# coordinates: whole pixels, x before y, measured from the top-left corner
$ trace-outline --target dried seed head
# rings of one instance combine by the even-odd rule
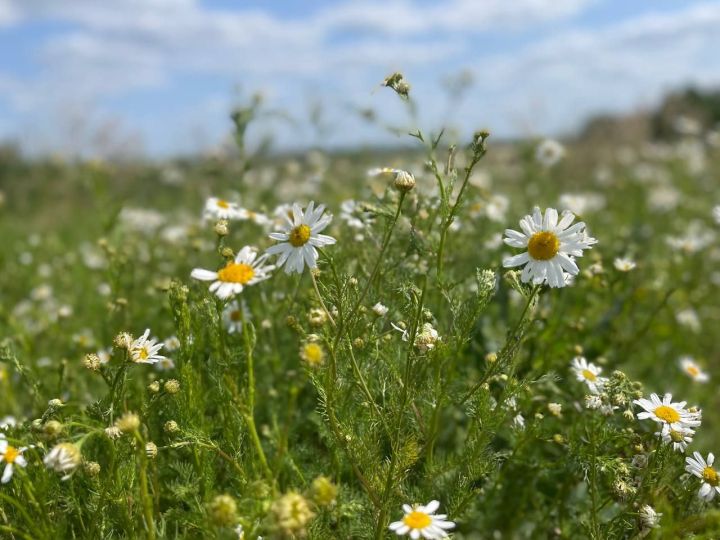
[[[151,442],[147,442],[145,448],[146,454],[149,459],[155,459],[157,455],[158,451],[158,448],[156,444],[150,441]]]
[[[44,434],[50,438],[55,438],[61,435],[64,430],[64,425],[60,422],[56,420],[50,420],[44,424],[43,429]]]
[[[319,476],[312,482],[312,494],[314,502],[319,506],[333,506],[336,501],[338,491],[338,487],[328,478],[324,476]]]
[[[92,371],[97,371],[101,368],[101,363],[100,359],[98,355],[94,353],[90,353],[85,355],[83,362],[84,366],[88,369]]]
[[[88,461],[83,464],[83,468],[85,472],[88,476],[93,477],[97,476],[101,472],[101,467],[99,463],[92,461]]]
[[[115,337],[113,342],[115,347],[119,349],[124,349],[129,350],[134,342],[132,335],[126,332],[121,332]]]
[[[173,434],[179,432],[180,430],[179,426],[176,421],[172,420],[166,421],[163,427],[164,431],[169,434]]]
[[[127,412],[120,417],[116,420],[115,425],[121,432],[126,433],[130,433],[136,431],[140,426],[140,419],[138,415],[132,412]]]
[[[229,495],[223,494],[215,497],[208,506],[208,513],[211,520],[215,525],[221,527],[234,525],[237,521],[237,506],[235,500]]]
[[[178,380],[174,379],[170,379],[164,383],[164,390],[169,394],[175,394],[179,392],[180,390],[180,384]]]
[[[214,230],[219,237],[223,237],[229,235],[228,220],[220,220],[214,224]]]
[[[410,173],[406,171],[401,170],[396,173],[394,181],[394,187],[398,190],[402,192],[409,192],[415,187],[416,183],[414,176]]]

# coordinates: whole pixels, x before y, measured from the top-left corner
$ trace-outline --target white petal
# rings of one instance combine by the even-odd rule
[[[192,270],[191,275],[192,278],[204,281],[211,281],[217,279],[218,275],[217,273],[206,269],[197,268]]]

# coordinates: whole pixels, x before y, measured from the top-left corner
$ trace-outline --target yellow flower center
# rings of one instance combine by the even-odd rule
[[[234,310],[230,313],[229,317],[231,321],[236,322],[240,321],[242,318],[242,314],[240,310]]]
[[[687,366],[686,370],[692,377],[696,377],[700,374],[700,370],[696,367],[692,365],[688,365],[690,366]]]
[[[324,352],[321,346],[316,343],[309,343],[304,346],[303,351],[303,357],[306,362],[312,366],[317,366],[323,363],[324,359]]]
[[[6,449],[4,456],[5,461],[9,464],[12,464],[20,454],[19,450],[12,446],[8,446]]]
[[[655,409],[654,414],[659,418],[664,421],[668,423],[677,423],[680,419],[680,414],[676,410],[669,406],[661,405]]]
[[[140,359],[145,360],[149,357],[149,352],[147,347],[143,345],[137,352],[137,353],[140,358]]]
[[[712,486],[718,486],[720,480],[717,473],[713,468],[708,466],[704,468],[702,473],[702,477],[704,481]]]
[[[218,199],[217,203],[216,203],[218,207],[225,209],[227,209],[231,206],[230,205],[227,200]]]
[[[423,512],[416,511],[412,511],[403,518],[403,523],[412,529],[419,529],[421,530],[429,526],[433,522],[429,515]]]
[[[255,273],[253,268],[249,265],[244,263],[237,263],[231,262],[226,265],[226,267],[218,271],[218,277],[220,281],[244,284],[248,283],[253,277]]]
[[[670,430],[669,434],[672,441],[675,442],[681,442],[685,439],[682,433],[675,430]]]
[[[591,371],[587,369],[583,369],[585,370],[582,370],[582,376],[587,380],[593,382],[597,380],[597,376]]]
[[[542,231],[532,235],[528,242],[528,251],[531,257],[536,260],[550,260],[558,253],[560,246],[560,240],[554,233],[547,231]]]
[[[300,247],[306,244],[310,238],[311,233],[311,229],[308,225],[302,224],[292,229],[289,235],[289,240],[290,244],[294,247]]]

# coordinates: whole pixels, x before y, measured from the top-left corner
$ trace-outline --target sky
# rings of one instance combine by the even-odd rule
[[[406,121],[404,108],[381,81],[393,71],[402,71],[411,84],[420,126],[428,130],[449,123],[465,134],[485,127],[498,137],[555,136],[571,133],[593,114],[631,112],[654,105],[667,92],[690,84],[708,88],[720,84],[720,1],[666,0],[187,0],[0,0],[0,140],[16,140],[27,153],[109,154],[129,151],[155,157],[212,151],[228,138],[230,110],[260,91],[271,119],[250,131],[252,141],[272,132],[279,150],[321,147],[388,146],[405,140],[359,118],[358,108],[373,108],[384,123],[399,125]],[[473,82],[460,100],[449,100],[447,83],[463,75]],[[309,117],[319,105],[322,130],[315,129]]]

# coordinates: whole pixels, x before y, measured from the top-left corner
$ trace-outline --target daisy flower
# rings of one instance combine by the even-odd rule
[[[4,484],[9,482],[11,480],[14,470],[14,466],[25,467],[27,466],[27,462],[22,453],[28,448],[24,447],[17,448],[10,445],[3,434],[0,434],[0,463],[4,462],[6,463],[0,482]]]
[[[394,532],[399,536],[407,535],[414,540],[416,540],[422,537],[429,540],[448,538],[446,531],[455,527],[455,523],[451,521],[446,520],[447,515],[441,514],[433,514],[439,508],[440,504],[436,499],[425,505],[415,505],[411,506],[407,504],[403,505],[404,517],[399,521],[394,522],[389,525],[389,529]]]
[[[692,357],[688,356],[684,356],[679,359],[679,363],[682,370],[691,378],[695,381],[703,383],[708,381],[709,377],[707,373],[702,370],[700,366],[696,363]]]
[[[537,161],[546,167],[550,167],[556,164],[564,157],[566,152],[564,146],[556,140],[549,139],[545,139],[540,142],[536,148],[535,157]]]
[[[246,216],[246,212],[235,203],[227,201],[228,200],[212,197],[207,199],[203,212],[203,218],[216,220],[223,219],[229,220],[236,219],[244,219]]]
[[[149,337],[150,329],[146,329],[143,335],[133,341],[129,348],[129,350],[132,360],[137,363],[142,363],[153,364],[159,361],[165,360],[164,356],[158,354],[163,347],[163,343],[157,343],[157,339]]]
[[[656,436],[660,437],[665,444],[671,444],[674,451],[683,452],[687,449],[687,447],[692,441],[695,433],[692,429],[686,428],[673,429],[667,424],[663,424],[661,431],[655,433]]]
[[[714,459],[713,453],[709,453],[706,461],[699,452],[695,451],[692,457],[686,457],[686,471],[694,475],[702,480],[702,485],[698,492],[698,496],[705,501],[710,501],[715,497],[716,493],[720,493],[720,479],[717,472],[713,467]]]
[[[636,268],[636,263],[632,259],[626,258],[615,258],[613,264],[617,271],[624,272],[629,272]]]
[[[693,428],[700,426],[700,413],[690,411],[685,408],[686,402],[672,402],[672,394],[666,393],[661,401],[657,394],[653,393],[648,400],[644,398],[632,401],[646,411],[637,414],[638,420],[650,419],[656,422],[668,424],[671,429]]]
[[[225,306],[222,317],[223,317],[223,321],[228,333],[242,333],[243,319],[248,320],[251,316],[249,309],[244,301],[240,304],[237,300],[234,300]]]
[[[47,468],[62,473],[68,473],[61,478],[64,480],[70,478],[71,474],[82,462],[82,456],[78,447],[74,443],[65,442],[55,445],[45,457],[43,461]]]
[[[603,386],[607,382],[607,378],[599,376],[603,369],[587,361],[586,358],[580,356],[574,358],[571,365],[577,379],[585,383],[592,394],[599,394]]]
[[[532,215],[528,215],[519,221],[522,232],[506,228],[504,242],[511,247],[528,249],[524,253],[505,259],[502,264],[506,267],[513,267],[525,265],[521,275],[521,281],[525,283],[531,282],[536,285],[546,283],[551,287],[564,287],[566,283],[566,275],[577,275],[579,270],[573,258],[582,256],[584,250],[588,249],[598,241],[585,233],[585,222],[579,222],[571,226],[575,216],[570,211],[564,211],[558,222],[558,211],[549,207],[543,215],[538,207],[535,207]]]
[[[227,263],[225,267],[217,271],[213,271],[197,268],[191,272],[191,277],[204,281],[213,281],[209,288],[210,292],[214,292],[219,298],[225,300],[242,292],[245,286],[253,285],[270,277],[270,272],[275,269],[275,265],[268,265],[264,264],[268,257],[265,255],[258,257],[255,249],[249,246],[245,246],[238,253],[233,261]]]
[[[319,233],[327,227],[333,218],[330,214],[324,215],[325,205],[320,205],[315,209],[314,202],[310,202],[305,211],[296,203],[292,208],[292,216],[284,215],[288,226],[285,231],[271,233],[270,238],[282,242],[271,247],[266,251],[266,255],[279,255],[277,262],[277,268],[284,266],[286,274],[297,273],[302,273],[306,265],[311,269],[316,267],[318,255],[316,248],[336,244],[336,239]]]

